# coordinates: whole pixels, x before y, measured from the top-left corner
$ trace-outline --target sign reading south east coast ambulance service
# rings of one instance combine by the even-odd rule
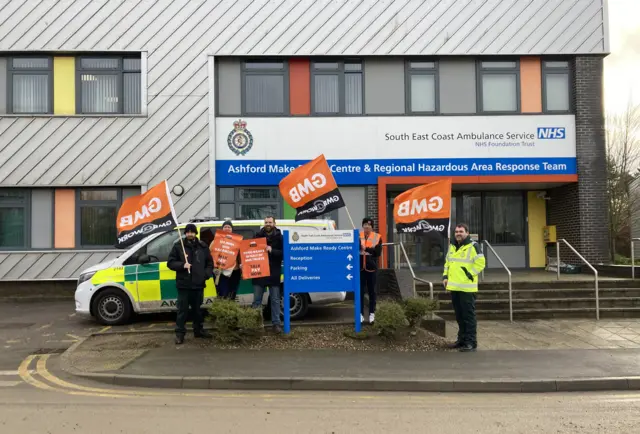
[[[163,181],[142,194],[126,199],[121,206],[116,221],[117,233],[116,248],[126,248],[152,234],[169,231],[176,227],[177,219],[171,198],[167,181]]]
[[[570,115],[508,116],[361,117],[307,118],[217,118],[216,123],[216,182],[222,186],[255,185],[276,185],[292,171],[320,154],[325,156],[338,185],[358,185],[375,184],[380,176],[439,176],[554,175],[576,175],[575,117]]]
[[[394,200],[394,218],[398,233],[427,233],[434,232],[447,239],[449,233],[451,205],[451,191],[452,183],[451,178],[413,188],[397,196]]]

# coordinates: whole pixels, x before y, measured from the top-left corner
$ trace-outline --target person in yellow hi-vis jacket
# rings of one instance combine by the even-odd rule
[[[486,266],[486,260],[478,244],[470,238],[468,225],[461,223],[456,225],[454,239],[449,248],[444,266],[443,283],[447,291],[451,291],[452,303],[459,329],[457,340],[451,347],[463,352],[471,352],[477,349],[477,323],[475,309],[476,294],[478,290],[478,276]]]

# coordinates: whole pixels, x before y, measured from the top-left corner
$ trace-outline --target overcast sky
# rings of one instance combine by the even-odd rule
[[[609,0],[609,26],[611,54],[605,58],[605,82],[604,87],[605,107],[608,112],[619,112],[625,109],[630,99],[635,104],[640,104],[640,0]]]

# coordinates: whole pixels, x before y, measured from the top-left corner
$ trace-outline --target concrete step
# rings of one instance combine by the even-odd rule
[[[512,282],[512,290],[556,289],[581,289],[594,288],[594,280],[588,280],[572,281],[568,280],[549,280],[551,281],[516,282]],[[615,280],[599,280],[599,286],[601,289],[612,288],[620,289],[629,288],[640,288],[640,279],[633,280],[629,279],[617,279]],[[508,282],[479,282],[479,291],[490,290],[508,290]],[[419,291],[429,291],[429,286],[418,281],[415,288]],[[443,290],[441,281],[433,281],[434,290]]]
[[[533,300],[559,298],[557,299],[570,298],[595,298],[595,289],[593,287],[574,289],[569,288],[555,289],[528,289],[524,290],[520,289],[512,291],[513,299]],[[600,288],[599,293],[601,298],[611,298],[640,297],[640,288],[623,288],[619,289],[613,288]],[[482,290],[477,293],[477,300],[504,299],[508,299],[509,290]],[[434,291],[434,297],[442,301],[450,300],[451,296],[449,292],[442,290]],[[420,291],[420,295],[429,296],[428,291]]]
[[[578,308],[556,309],[524,309],[514,310],[513,315],[514,320],[539,319],[547,319],[586,318],[595,318],[596,312],[595,308]],[[640,317],[640,308],[635,307],[629,308],[600,308],[600,318],[636,318]],[[489,310],[477,312],[477,318],[481,320],[509,320],[509,310]],[[452,311],[437,311],[437,315],[447,320],[456,320]]]
[[[595,297],[590,297],[586,298],[558,298],[538,299],[534,300],[530,299],[513,299],[513,310],[531,310],[560,309],[595,308]],[[640,308],[640,297],[617,297],[619,298],[600,297],[600,308]],[[509,303],[508,299],[492,299],[486,300],[478,299],[476,303],[476,309],[478,312],[483,311],[493,311],[497,310],[508,311],[509,307]],[[445,310],[454,311],[450,300],[444,300],[440,302],[440,310]]]

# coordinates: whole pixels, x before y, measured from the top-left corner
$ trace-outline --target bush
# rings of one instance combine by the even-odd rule
[[[263,326],[262,313],[261,309],[256,309],[241,306],[234,300],[215,300],[209,308],[210,318],[220,340],[225,341],[240,341],[257,336],[263,331]]]
[[[418,297],[416,298],[411,298],[406,300],[403,305],[405,315],[409,323],[410,327],[415,327],[419,325],[424,316],[438,309],[438,301],[422,297]]]
[[[393,338],[399,329],[406,325],[406,319],[404,311],[401,305],[395,302],[387,301],[379,302],[376,312],[375,321],[373,325],[374,330],[381,336],[388,338]]]

